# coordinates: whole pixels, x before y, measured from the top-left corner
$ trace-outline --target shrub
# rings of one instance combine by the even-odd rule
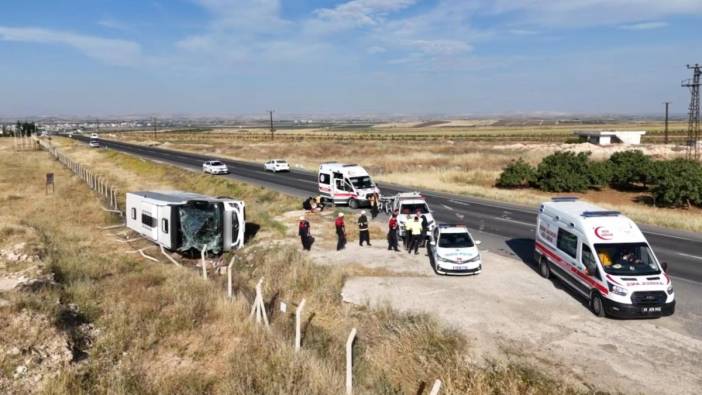
[[[504,188],[515,188],[526,187],[535,181],[535,169],[521,158],[510,163],[504,168],[497,181],[497,186]]]
[[[591,184],[589,172],[589,153],[582,152],[576,154],[572,152],[566,151],[564,152],[557,152],[544,158],[537,168],[535,184],[543,191],[554,192],[581,192],[589,188]]]
[[[648,180],[647,176],[650,170],[652,162],[650,158],[644,154],[641,150],[631,150],[614,153],[609,160],[612,167],[612,177],[611,182],[614,187],[625,189],[632,189],[638,184],[646,184]]]
[[[693,161],[681,159],[659,162],[656,167],[657,175],[656,184],[652,191],[654,201],[657,205],[682,207],[680,206],[702,205],[702,166],[698,163]]]
[[[611,163],[608,161],[600,161],[598,162],[591,162],[588,171],[590,182],[590,187],[595,188],[600,188],[609,185],[612,179],[613,175],[613,171]]]

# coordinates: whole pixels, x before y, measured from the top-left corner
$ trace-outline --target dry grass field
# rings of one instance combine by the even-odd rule
[[[235,274],[236,301],[225,298],[224,275],[203,281],[194,269],[147,261],[128,251],[134,247],[117,241],[109,231],[99,229],[119,220],[103,211],[89,188],[45,152],[13,152],[9,141],[0,141],[0,249],[21,248],[35,268],[30,281],[15,289],[0,292],[0,393],[93,394],[220,394],[333,394],[343,392],[344,340],[351,327],[358,327],[354,375],[357,394],[415,393],[422,382],[431,384],[436,377],[445,381],[441,394],[567,394],[579,392],[530,368],[511,363],[485,364],[467,358],[470,342],[427,315],[401,314],[386,308],[355,308],[341,304],[340,291],[347,273],[344,268],[316,266],[289,243],[276,242],[286,237],[286,228],[275,218],[292,208],[293,200],[257,187],[160,165],[113,152],[89,149],[67,142],[60,148],[74,159],[94,169],[124,191],[129,189],[174,188],[241,198],[248,202],[248,220],[261,226],[243,251],[238,252]],[[271,310],[272,331],[264,331],[247,319],[252,286],[261,277],[265,277],[265,295],[271,300],[294,302],[307,298],[303,350],[298,355],[292,351],[292,316]],[[43,180],[46,172],[55,172],[56,192],[45,195]],[[18,263],[1,256],[0,279]]]
[[[464,127],[444,128],[437,126],[419,129],[406,126],[381,129],[382,139],[375,139],[375,135],[360,132],[332,133],[321,131],[278,131],[274,141],[266,133],[231,130],[222,130],[199,133],[159,133],[155,141],[152,133],[111,134],[107,137],[145,144],[260,162],[274,158],[285,158],[295,166],[315,171],[321,161],[334,161],[362,164],[377,180],[420,188],[437,190],[529,205],[535,205],[553,195],[533,190],[507,190],[496,188],[494,184],[503,167],[511,161],[520,157],[535,165],[545,156],[559,150],[590,151],[593,159],[606,159],[614,152],[630,148],[625,146],[602,147],[589,144],[567,144],[562,142],[570,137],[573,126],[478,126],[472,132]],[[605,189],[576,195],[607,207],[619,209],[637,221],[650,224],[694,231],[702,231],[702,210],[696,209],[683,210],[652,207],[640,202],[644,197],[640,194]],[[684,148],[674,144],[646,144],[636,147],[658,159],[669,159],[684,156]],[[580,129],[617,128],[622,129],[645,129],[658,136],[661,126],[651,123],[640,124],[574,126]],[[677,130],[683,126],[675,123],[670,129]],[[416,140],[419,133],[426,138]],[[530,141],[529,136],[535,136],[536,141]]]

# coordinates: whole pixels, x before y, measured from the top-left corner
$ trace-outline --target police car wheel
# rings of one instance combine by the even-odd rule
[[[599,317],[605,317],[605,312],[604,305],[602,299],[603,298],[599,295],[600,294],[595,292],[591,298],[590,305],[591,303],[591,309],[593,313],[594,314]]]
[[[550,276],[550,269],[548,265],[548,261],[547,259],[542,257],[540,260],[539,265],[539,271],[542,277],[546,278],[547,280]]]

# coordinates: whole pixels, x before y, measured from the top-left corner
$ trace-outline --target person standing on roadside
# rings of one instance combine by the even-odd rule
[[[371,246],[370,242],[369,229],[368,221],[365,210],[362,210],[360,215],[358,219],[359,235],[359,245],[363,247],[364,240],[368,246]]]
[[[388,236],[388,250],[393,250],[399,252],[398,245],[398,237],[397,233],[398,229],[397,214],[393,213],[388,223],[388,229],[389,227]]]
[[[304,250],[310,251],[313,243],[315,239],[311,236],[310,229],[310,224],[304,216],[300,216],[299,221],[299,236],[300,236],[303,249]]]
[[[427,238],[427,237],[429,233],[429,222],[426,216],[427,215],[422,214],[421,217],[421,232],[420,247],[424,249]]]
[[[376,218],[379,212],[379,198],[378,193],[373,193],[370,198],[370,202],[371,218],[374,219]]]
[[[404,243],[404,249],[409,250],[412,238],[412,228],[411,224],[412,220],[411,216],[408,213],[406,220],[403,225],[404,226],[404,230],[405,236],[403,241]]]
[[[335,222],[336,231],[337,235],[337,251],[344,249],[346,244],[346,239],[344,219],[344,213],[339,213]]]
[[[414,250],[414,254],[418,256],[418,250],[421,238],[422,229],[421,224],[417,215],[415,215],[412,221],[407,221],[410,223],[410,227],[412,234],[409,248],[408,249],[408,253],[412,253],[412,250]]]

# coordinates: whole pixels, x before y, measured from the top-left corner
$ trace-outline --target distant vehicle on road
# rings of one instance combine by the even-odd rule
[[[89,143],[89,147],[94,148],[99,148],[100,146],[100,145],[99,141],[92,139],[91,139]]]
[[[642,232],[632,220],[615,211],[608,211],[592,204],[580,201],[576,198],[555,198],[551,201],[542,203],[538,214],[534,256],[542,276],[548,278],[553,274],[586,298],[593,313],[598,316],[637,317],[656,317],[673,315],[675,308],[675,296],[671,279],[667,273],[667,264],[659,262]]]
[[[470,233],[465,225],[441,224],[434,229],[429,246],[429,251],[430,261],[435,272],[439,274],[452,275],[472,275],[479,274],[482,269],[481,255],[477,247],[481,242],[473,239]]]
[[[203,163],[202,168],[203,168],[203,172],[211,174],[225,174],[229,173],[227,165],[217,160],[211,160]]]
[[[380,195],[380,191],[364,168],[355,164],[343,164],[335,162],[328,162],[320,164],[318,175],[318,187],[321,196],[327,200],[331,200],[336,204],[348,205],[349,207],[354,209],[364,205],[368,205],[368,200],[371,195],[376,194]]]
[[[264,163],[264,170],[269,171],[275,172],[284,171],[290,171],[290,167],[287,161],[282,159],[273,159],[275,160],[270,160]]]
[[[92,139],[98,139],[99,137],[100,136],[96,133],[92,133],[90,137]]]

